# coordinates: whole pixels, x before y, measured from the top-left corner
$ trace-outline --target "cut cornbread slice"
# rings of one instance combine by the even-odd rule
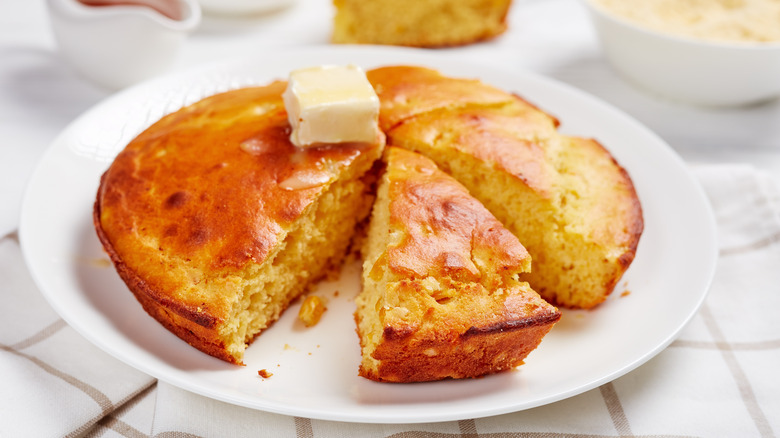
[[[386,170],[380,184],[364,249],[363,290],[357,298],[356,318],[362,351],[360,375],[377,381],[408,382],[473,377],[518,367],[560,318],[560,313],[517,277],[530,269],[531,258],[520,242],[456,181],[438,169],[432,161],[418,154],[396,148],[386,150]]]
[[[606,149],[593,140],[568,137],[557,132],[557,120],[517,97],[504,93],[505,100],[475,98],[472,91],[458,92],[462,79],[453,79],[449,86],[446,77],[433,75],[429,70],[411,72],[407,66],[393,69],[381,68],[381,75],[368,73],[383,102],[383,119],[393,120],[393,126],[387,132],[389,144],[418,152],[429,157],[459,181],[497,217],[528,249],[533,259],[532,273],[522,275],[542,297],[558,305],[577,308],[591,308],[604,301],[633,260],[643,227],[641,207],[631,180]],[[455,95],[444,95],[437,104],[429,95],[418,96],[416,90],[426,90],[426,85],[417,83],[412,91],[394,85],[404,81],[404,75],[428,82]],[[414,101],[424,99],[429,110],[412,112],[392,102]]]
[[[241,363],[246,344],[277,319],[288,304],[333,268],[337,269],[358,223],[368,215],[373,197],[367,175],[384,147],[384,136],[379,133],[373,143],[353,143],[298,149],[289,142],[289,125],[281,96],[286,84],[279,81],[266,87],[240,89],[212,96],[165,117],[135,138],[118,156],[102,177],[94,211],[94,221],[98,235],[119,273],[146,311],[172,332],[203,352],[233,363]]]

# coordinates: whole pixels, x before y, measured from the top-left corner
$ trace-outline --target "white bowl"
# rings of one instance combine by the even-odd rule
[[[196,0],[180,0],[183,12],[182,18],[178,20],[171,19],[148,7],[142,6],[87,6],[75,0],[47,0],[52,27],[60,50],[64,57],[79,73],[101,86],[112,89],[119,89],[164,72],[172,64],[176,54],[189,33],[197,27],[201,18],[201,10]]]
[[[780,96],[780,43],[728,43],[712,42],[670,35],[639,27],[606,11],[588,0],[584,1],[607,58],[614,68],[624,77],[637,85],[667,98],[687,103],[709,106],[739,106],[761,102]]]

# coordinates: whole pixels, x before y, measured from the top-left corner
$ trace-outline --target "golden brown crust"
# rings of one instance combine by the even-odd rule
[[[101,208],[99,195],[94,205],[93,214],[93,220],[97,235],[104,248],[122,279],[148,314],[153,317],[167,329],[190,344],[210,355],[231,363],[242,365],[234,356],[226,353],[226,347],[216,334],[214,329],[220,323],[211,315],[201,313],[177,302],[166,298],[152,288],[127,265],[116,251],[103,230],[100,220]],[[101,184],[105,177],[105,174],[101,178]]]
[[[277,82],[268,87],[247,88],[212,96],[163,118],[137,137],[121,152],[107,172],[105,183],[100,190],[105,210],[112,212],[111,226],[119,233],[138,233],[158,237],[162,248],[184,256],[188,262],[202,269],[240,269],[249,262],[261,263],[276,245],[281,234],[321,192],[326,183],[333,179],[328,168],[350,163],[361,153],[361,145],[297,149],[289,141],[289,127],[281,98],[285,83]],[[309,188],[291,190],[284,185],[285,181],[312,183]],[[137,239],[132,238],[129,245],[136,245]]]
[[[446,277],[465,282],[481,282],[495,288],[503,282],[507,274],[529,271],[531,259],[527,251],[509,231],[456,181],[437,168],[431,160],[420,155],[400,148],[390,147],[386,150],[387,161],[394,164],[388,167],[390,206],[390,226],[392,234],[404,237],[387,249],[388,268],[393,272],[406,278]]]
[[[533,320],[525,321],[510,329],[483,331],[479,329],[470,329],[464,334],[448,339],[422,341],[414,339],[413,335],[391,337],[387,337],[374,356],[382,361],[377,371],[361,368],[361,375],[372,380],[387,382],[420,382],[446,379],[473,378],[513,369],[522,364],[524,359],[538,346],[543,338],[560,318],[560,313],[551,313]],[[436,356],[429,356],[421,352],[436,350]]]
[[[552,195],[555,171],[544,144],[546,140],[557,136],[556,120],[523,100],[507,94],[508,100],[501,106],[479,106],[473,105],[441,111],[422,113],[406,119],[388,132],[388,143],[415,150],[415,143],[433,144],[440,143],[444,147],[488,163],[499,172],[504,172],[519,180],[543,197],[548,198]]]
[[[361,375],[374,380],[393,382],[412,382],[438,380],[449,378],[469,378],[507,370],[519,366],[531,351],[535,349],[561,316],[557,309],[547,304],[523,282],[502,290],[490,291],[477,283],[461,284],[442,279],[445,288],[451,288],[459,296],[443,304],[433,303],[427,289],[420,280],[403,280],[389,288],[388,294],[405,296],[403,303],[410,313],[386,315],[382,341],[371,356],[380,362],[375,370],[361,367]]]

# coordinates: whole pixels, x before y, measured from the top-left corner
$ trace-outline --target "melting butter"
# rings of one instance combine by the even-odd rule
[[[378,129],[379,99],[362,69],[353,65],[347,66],[322,66],[296,70],[291,73],[283,97],[292,131],[289,139],[298,147],[305,147],[326,143],[360,142],[371,143],[376,141]]]

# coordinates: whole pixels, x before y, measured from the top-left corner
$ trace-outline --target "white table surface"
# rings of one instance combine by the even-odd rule
[[[527,69],[575,86],[618,107],[648,126],[664,139],[688,162],[709,163],[748,163],[770,171],[775,178],[780,178],[780,101],[776,100],[759,106],[725,109],[699,108],[669,102],[647,94],[618,77],[604,59],[582,5],[577,0],[517,0],[511,9],[509,31],[494,41],[465,47],[445,50],[475,61],[511,69]],[[109,90],[100,89],[78,76],[60,57],[49,23],[44,0],[0,0],[0,138],[4,140],[0,150],[0,236],[16,228],[24,184],[39,157],[58,133],[79,114],[111,94]],[[295,6],[273,13],[237,19],[205,15],[200,28],[188,39],[172,69],[177,70],[226,59],[264,56],[287,47],[328,44],[333,11],[329,0],[300,0]]]

